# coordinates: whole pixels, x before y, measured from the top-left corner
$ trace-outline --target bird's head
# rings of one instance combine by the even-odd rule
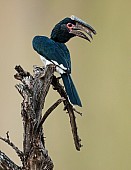
[[[96,34],[96,31],[88,24],[82,20],[72,15],[70,18],[66,18],[61,21],[57,24],[56,24],[51,33],[51,39],[52,39],[57,42],[64,43],[65,43],[71,38],[75,36],[77,36],[85,39],[89,41],[90,42],[89,36],[92,39],[93,34]],[[87,33],[88,35],[88,36],[86,35]]]

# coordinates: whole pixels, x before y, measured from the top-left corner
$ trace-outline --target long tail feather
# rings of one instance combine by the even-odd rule
[[[70,75],[68,74],[63,74],[61,75],[65,88],[66,91],[70,101],[72,104],[77,105],[81,107],[82,107],[82,105],[78,94],[73,82]]]

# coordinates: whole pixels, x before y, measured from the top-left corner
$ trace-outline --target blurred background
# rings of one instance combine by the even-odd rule
[[[19,64],[25,69],[32,73],[33,65],[43,66],[39,57],[32,48],[32,38],[36,35],[44,35],[49,36],[54,25],[62,19],[73,14],[84,20],[96,29],[97,34],[91,44],[81,38],[74,38],[67,43],[72,57],[72,76],[82,101],[84,107],[76,109],[83,113],[83,116],[76,115],[77,117],[78,130],[83,146],[80,152],[76,151],[74,145],[69,122],[68,116],[63,110],[63,105],[61,104],[48,119],[44,125],[46,140],[46,146],[53,161],[55,166],[54,170],[65,170],[69,169],[78,170],[131,170],[131,105],[130,103],[131,95],[131,14],[130,9],[131,5],[131,1],[127,0],[124,1],[120,0],[96,0],[92,1],[88,0],[75,1],[75,0],[70,1],[54,0],[16,0],[4,1],[0,0],[0,77],[0,136],[6,137],[6,132],[10,131],[10,139],[22,150],[22,140],[23,135],[21,115],[20,116],[22,98],[15,88],[15,84],[20,83],[13,78],[15,72],[14,67]],[[8,145],[0,140],[0,149],[8,155],[14,161],[18,164],[21,164],[15,153]],[[43,112],[60,97],[51,88],[46,101],[46,106]]]

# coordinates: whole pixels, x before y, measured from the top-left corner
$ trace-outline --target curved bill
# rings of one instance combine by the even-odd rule
[[[86,34],[82,33],[84,32],[87,33],[92,40],[93,38],[93,33],[95,36],[96,32],[89,24],[88,24],[84,21],[80,19],[73,15],[70,17],[70,18],[76,22],[76,26],[75,24],[72,29],[71,28],[70,33],[74,34],[75,35],[85,39],[89,41],[90,42],[91,41]],[[81,32],[82,30],[83,32]]]

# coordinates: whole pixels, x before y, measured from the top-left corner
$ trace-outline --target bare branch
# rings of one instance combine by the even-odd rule
[[[6,133],[7,137],[7,138],[0,137],[0,139],[7,143],[7,144],[13,148],[18,156],[23,163],[24,157],[24,156],[23,152],[18,149],[19,148],[15,146],[10,140],[9,136],[9,132]]]
[[[4,153],[0,152],[0,168],[3,170],[7,169],[12,170],[21,170],[19,169],[26,170],[53,170],[54,165],[45,147],[44,134],[43,128],[42,126],[46,119],[62,101],[64,105],[64,109],[69,115],[70,123],[76,149],[79,151],[81,147],[81,141],[78,135],[76,121],[75,112],[81,114],[80,112],[76,111],[72,104],[69,102],[68,97],[63,86],[59,82],[59,78],[54,77],[55,65],[50,65],[45,68],[34,66],[33,72],[34,74],[33,76],[28,72],[24,70],[21,66],[16,66],[15,69],[17,72],[14,77],[21,82],[15,86],[20,94],[23,98],[21,105],[21,114],[23,122],[23,130],[24,128],[23,137],[23,152],[21,151],[10,141],[9,132],[6,133],[7,137],[5,138],[0,137],[1,141],[2,140],[12,147],[20,158],[22,163],[22,168],[16,165],[7,157]],[[51,83],[53,85],[54,89],[60,94],[61,98],[54,103],[45,113],[42,118],[42,111],[44,108],[46,96],[49,91]]]
[[[75,117],[74,110],[76,113],[76,111],[69,101],[68,98],[68,97],[63,87],[59,82],[59,78],[58,80],[55,76],[53,76],[52,85],[54,86],[54,90],[56,90],[60,95],[60,96],[65,98],[67,100],[63,101],[64,105],[65,108],[63,109],[66,110],[69,115],[71,127],[72,132],[74,140],[75,146],[78,151],[80,151],[81,146],[82,148],[81,141],[81,140],[78,135],[76,121],[75,122]]]
[[[0,170],[22,170],[22,168],[18,166],[7,156],[2,152],[0,150]]]
[[[43,124],[52,111],[62,102],[66,99],[62,98],[60,99],[59,99],[46,111],[41,120],[38,126],[37,131],[39,131],[39,129]]]
[[[49,90],[55,68],[51,65],[45,69],[44,68],[34,67],[34,76],[27,72],[20,66],[15,67],[17,73],[14,77],[22,82],[22,84],[16,85],[16,87],[23,98],[21,114],[21,115],[23,119],[24,137],[23,146],[24,159],[23,168],[26,169],[39,169],[52,170],[53,168],[53,163],[51,159],[48,154],[47,150],[45,148],[44,133],[42,127],[42,125],[39,129],[38,133],[36,133],[36,127],[38,127],[42,117],[42,109],[44,108],[45,100],[47,94]]]

